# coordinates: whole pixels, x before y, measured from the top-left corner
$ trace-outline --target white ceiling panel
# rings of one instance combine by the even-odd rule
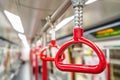
[[[66,0],[0,0],[0,11],[7,10],[17,15],[21,18],[25,33],[25,34],[29,40],[36,36],[35,35],[39,33],[39,32],[42,28],[46,21],[45,20],[46,17],[53,14],[60,6],[64,1],[68,1]],[[99,0],[89,5],[85,6],[84,11],[84,27],[87,28],[94,27],[100,24],[102,24],[109,21],[116,19],[120,17],[120,0]],[[0,34],[8,39],[10,39],[11,40],[16,38],[16,42],[18,38],[17,33],[18,32],[15,32],[7,20],[5,16],[4,16],[2,12],[0,12],[0,27],[1,31]],[[55,22],[57,22],[56,24],[60,22],[65,18],[70,16],[73,15],[73,11],[72,6]],[[67,26],[74,26],[72,24],[72,22],[66,25]],[[71,31],[72,32],[69,28],[63,28],[67,30],[65,32]],[[12,37],[12,35],[15,33],[15,36]],[[59,34],[56,35],[59,36]],[[62,31],[64,30],[59,30]],[[9,33],[9,38],[8,36]],[[67,34],[66,32],[65,34]],[[7,32],[8,31],[10,32]]]
[[[0,27],[6,28],[10,28],[11,26],[8,21],[4,14],[2,14],[4,13],[0,11]]]
[[[43,22],[48,15],[52,15],[57,8],[61,5],[64,0],[18,0],[18,8],[22,21],[25,31],[25,33],[28,37],[29,38],[30,38],[36,35],[37,33],[35,32],[39,32],[39,31],[43,26]]]

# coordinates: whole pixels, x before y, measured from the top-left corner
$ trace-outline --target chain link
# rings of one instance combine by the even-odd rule
[[[78,6],[74,7],[74,21],[75,27],[83,27],[83,6]]]
[[[72,3],[74,10],[74,21],[75,27],[83,27],[83,7],[85,3],[87,0],[71,0],[72,2]]]

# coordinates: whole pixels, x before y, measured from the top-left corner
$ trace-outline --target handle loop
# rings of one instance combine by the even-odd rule
[[[59,49],[59,47],[56,43],[56,40],[51,40],[51,43],[46,47],[41,50],[40,57],[42,60],[49,61],[54,61],[54,58],[52,57],[47,57],[47,55],[44,55],[44,52],[48,49],[53,47]],[[65,59],[65,55],[63,54],[61,58],[61,61]]]
[[[106,66],[106,61],[105,56],[104,56],[102,51],[101,50],[97,45],[92,42],[88,40],[83,37],[83,29],[81,28],[74,28],[74,35],[73,39],[67,42],[63,45],[61,46],[57,53],[55,57],[55,63],[58,69],[62,70],[63,71],[67,71],[78,72],[89,73],[93,73],[94,74],[102,72],[105,68]],[[96,53],[99,59],[99,63],[96,65],[91,65],[77,64],[63,64],[61,60],[60,59],[60,58],[62,54],[65,50],[66,49],[71,45],[76,44],[81,44],[81,43],[85,44],[92,48]]]

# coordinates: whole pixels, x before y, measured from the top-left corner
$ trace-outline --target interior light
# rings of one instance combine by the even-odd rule
[[[98,0],[88,0],[85,4],[87,5],[92,3]]]
[[[23,43],[24,47],[30,49],[30,47],[27,40],[25,35],[20,33],[18,35],[21,40]]]
[[[59,30],[61,28],[74,19],[74,16],[72,16],[67,18],[66,18],[57,25],[56,26],[55,31]]]
[[[72,16],[67,18],[66,18],[58,24],[56,25],[55,30],[56,31],[57,31],[63,27],[67,24],[74,19],[74,16]],[[52,33],[52,31],[51,29],[49,33]]]
[[[4,12],[8,19],[12,25],[13,28],[17,31],[21,33],[24,33],[24,31],[20,17],[14,14],[9,12],[10,11],[4,10]]]

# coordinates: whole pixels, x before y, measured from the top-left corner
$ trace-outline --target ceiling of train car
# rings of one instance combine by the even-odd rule
[[[7,43],[8,45],[9,41],[11,41],[17,43],[19,42],[18,35],[17,34],[13,29],[5,16],[2,9],[1,8],[0,6],[0,37],[1,41],[3,38],[8,39],[8,43]],[[2,41],[1,45],[3,43]],[[11,38],[11,36],[12,36],[12,37]],[[15,41],[13,41],[13,40],[14,40]],[[11,43],[12,42],[10,42],[10,43]],[[4,45],[5,47],[5,44]]]
[[[84,13],[83,15],[84,19],[83,17],[84,27],[86,29],[96,27],[99,25],[104,24],[108,22],[113,21],[117,19],[120,19],[120,0],[99,0],[91,4],[85,6],[84,9]],[[71,33],[72,33],[72,29],[74,25],[73,21],[70,22],[58,31],[57,32],[57,38],[67,35]],[[71,5],[69,9],[68,7],[68,10],[58,19],[57,23],[58,23],[62,20],[67,17],[69,17],[73,15],[73,9]],[[64,31],[64,32],[68,32],[66,33],[60,33]]]
[[[3,13],[3,10],[7,10],[16,15],[19,15],[22,21],[23,27],[24,27],[25,35],[26,35],[28,39],[32,39],[36,34],[39,34],[39,32],[46,22],[45,18],[50,15],[51,15],[58,9],[60,5],[64,3],[65,0],[0,0],[0,35],[8,39],[17,43],[19,43],[17,33],[11,26],[11,25],[8,21],[6,17]],[[113,20],[120,17],[120,0],[99,0],[91,4],[85,6],[84,13],[84,27],[87,28],[94,27],[100,24],[102,24],[109,21]],[[72,7],[70,7],[56,22],[55,24],[59,23],[61,21],[65,18],[73,15]],[[63,28],[57,32],[59,33],[63,30],[68,30],[64,32],[68,32],[63,34],[61,32],[60,36],[58,33],[57,36],[58,37],[65,35],[72,32],[72,31],[69,26],[73,25],[72,20],[69,25],[68,23],[67,26],[69,27]],[[69,32],[67,31],[71,31]],[[15,40],[16,38],[16,42]]]
[[[4,10],[6,10],[16,15],[20,16],[20,18],[21,18],[24,29],[25,34],[29,40],[30,39],[37,33],[35,32],[39,32],[40,31],[39,29],[44,25],[46,21],[45,19],[48,15],[52,15],[55,10],[62,4],[64,0],[0,0],[0,12],[1,10],[0,17],[0,22],[1,20],[0,26],[1,30],[0,28],[1,31],[0,35],[2,36],[15,42],[14,38],[13,40],[13,34],[14,34],[18,35],[17,34],[16,31],[11,31],[14,29],[11,26],[11,25],[4,14]],[[12,36],[10,36],[8,36],[12,38],[9,38],[5,35],[3,35],[8,33],[4,31],[8,30],[7,31],[9,30],[9,34],[8,32],[9,35],[11,34]],[[19,41],[16,42],[19,43]],[[17,36],[15,37],[18,38]]]

